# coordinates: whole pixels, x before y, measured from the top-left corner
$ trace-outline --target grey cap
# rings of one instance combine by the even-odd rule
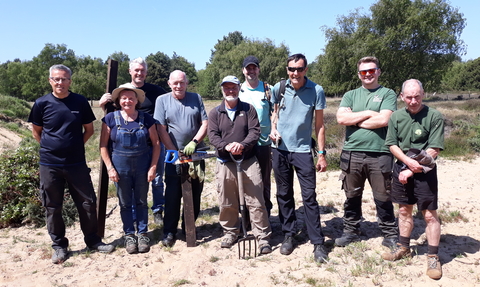
[[[225,77],[224,78],[220,86],[221,86],[225,83],[230,82],[228,83],[233,83],[239,85],[240,85],[240,82],[237,77],[230,75]]]

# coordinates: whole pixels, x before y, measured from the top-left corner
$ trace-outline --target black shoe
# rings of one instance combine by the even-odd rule
[[[313,254],[314,252],[314,258],[315,262],[320,263],[325,263],[328,256],[327,254],[328,254],[326,249],[324,245],[322,244],[315,244]]]
[[[285,238],[280,248],[280,253],[283,255],[288,255],[292,253],[294,249],[294,240],[292,236],[285,236]]]
[[[358,234],[353,232],[344,232],[340,238],[335,239],[335,245],[342,247],[346,246],[351,243],[355,242],[360,241],[360,238]]]
[[[260,254],[268,254],[272,252],[272,248],[271,248],[270,244],[266,243],[267,244],[262,244],[259,248]]]
[[[103,253],[110,253],[114,251],[115,249],[115,245],[111,244],[106,244],[102,242],[100,242],[88,248],[91,250],[97,251]]]
[[[382,242],[382,245],[387,247],[391,249],[395,248],[397,245],[398,241],[397,237],[392,237],[388,238],[384,238]]]
[[[54,251],[51,258],[53,263],[56,264],[62,264],[68,257],[68,250],[65,248],[57,248],[59,249],[54,249]]]
[[[174,246],[176,240],[176,236],[172,233],[168,233],[164,238],[162,241],[162,244],[166,247],[173,247],[173,244]]]

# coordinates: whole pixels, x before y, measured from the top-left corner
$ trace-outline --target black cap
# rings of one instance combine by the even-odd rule
[[[243,66],[244,68],[251,64],[253,64],[257,66],[258,68],[259,66],[259,60],[254,56],[248,56],[244,59],[243,64]]]

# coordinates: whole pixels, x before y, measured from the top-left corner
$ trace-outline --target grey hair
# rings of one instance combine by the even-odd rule
[[[55,70],[59,70],[67,72],[69,75],[70,78],[72,76],[72,72],[70,68],[62,64],[58,64],[51,66],[49,69],[50,76],[51,76],[53,71]]]
[[[416,81],[419,86],[423,92],[423,85],[419,80],[415,79],[408,79],[410,80],[406,80],[402,85],[401,93],[405,92],[404,91],[404,89],[407,83],[411,81]]]
[[[173,74],[179,72],[183,73],[183,75],[184,75],[187,85],[189,81],[186,73],[180,70],[175,70],[171,72],[169,76],[169,82],[170,80],[171,79]]]
[[[139,64],[145,67],[145,70],[148,70],[148,66],[146,62],[143,58],[139,57],[135,59],[134,59],[129,62],[129,69],[131,69],[134,64]]]

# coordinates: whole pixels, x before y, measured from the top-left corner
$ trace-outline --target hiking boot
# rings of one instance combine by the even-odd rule
[[[386,252],[382,254],[382,258],[385,260],[390,261],[394,261],[399,260],[403,258],[411,258],[411,252],[410,248],[405,247],[398,243],[397,244],[394,249],[393,248],[390,252]]]
[[[146,253],[150,251],[149,240],[150,242],[150,240],[146,234],[139,234],[138,237],[138,252],[141,253]]]
[[[315,244],[313,254],[314,252],[314,261],[318,263],[324,263],[328,262],[326,260],[328,256],[328,253],[324,245],[322,244]]]
[[[360,238],[358,234],[353,232],[344,232],[340,238],[335,239],[335,245],[341,247],[343,247],[348,245],[351,243],[355,242],[360,241]]]
[[[159,211],[154,213],[154,223],[158,225],[163,226],[164,224],[163,220],[162,211]]]
[[[68,256],[68,252],[66,248],[61,248],[57,249],[54,249],[54,253],[52,255],[52,262],[55,264],[60,264],[64,262],[67,258]]]
[[[176,236],[172,233],[168,233],[164,238],[162,241],[162,244],[166,247],[173,247],[175,243],[176,239]]]
[[[382,245],[387,247],[391,249],[396,247],[398,241],[397,237],[390,237],[388,238],[384,238],[382,242]]]
[[[235,237],[229,236],[224,236],[224,237],[221,243],[221,248],[230,248],[236,243],[237,239]]]
[[[271,248],[270,244],[266,243],[261,245],[260,244],[259,250],[260,252],[258,253],[263,254],[268,254],[272,252],[272,248]]]
[[[115,250],[115,246],[111,244],[106,244],[102,242],[100,242],[92,246],[88,247],[91,250],[97,251],[103,253],[110,253],[114,251]]]
[[[292,236],[285,236],[285,238],[280,248],[280,253],[283,255],[288,255],[292,253],[294,249],[294,240]]]
[[[137,241],[134,235],[132,234],[130,234],[125,236],[125,247],[128,254],[133,254],[138,252],[138,248]]]
[[[432,279],[439,280],[442,276],[442,270],[440,261],[438,255],[432,255],[428,254],[427,257],[427,269],[426,274]]]

